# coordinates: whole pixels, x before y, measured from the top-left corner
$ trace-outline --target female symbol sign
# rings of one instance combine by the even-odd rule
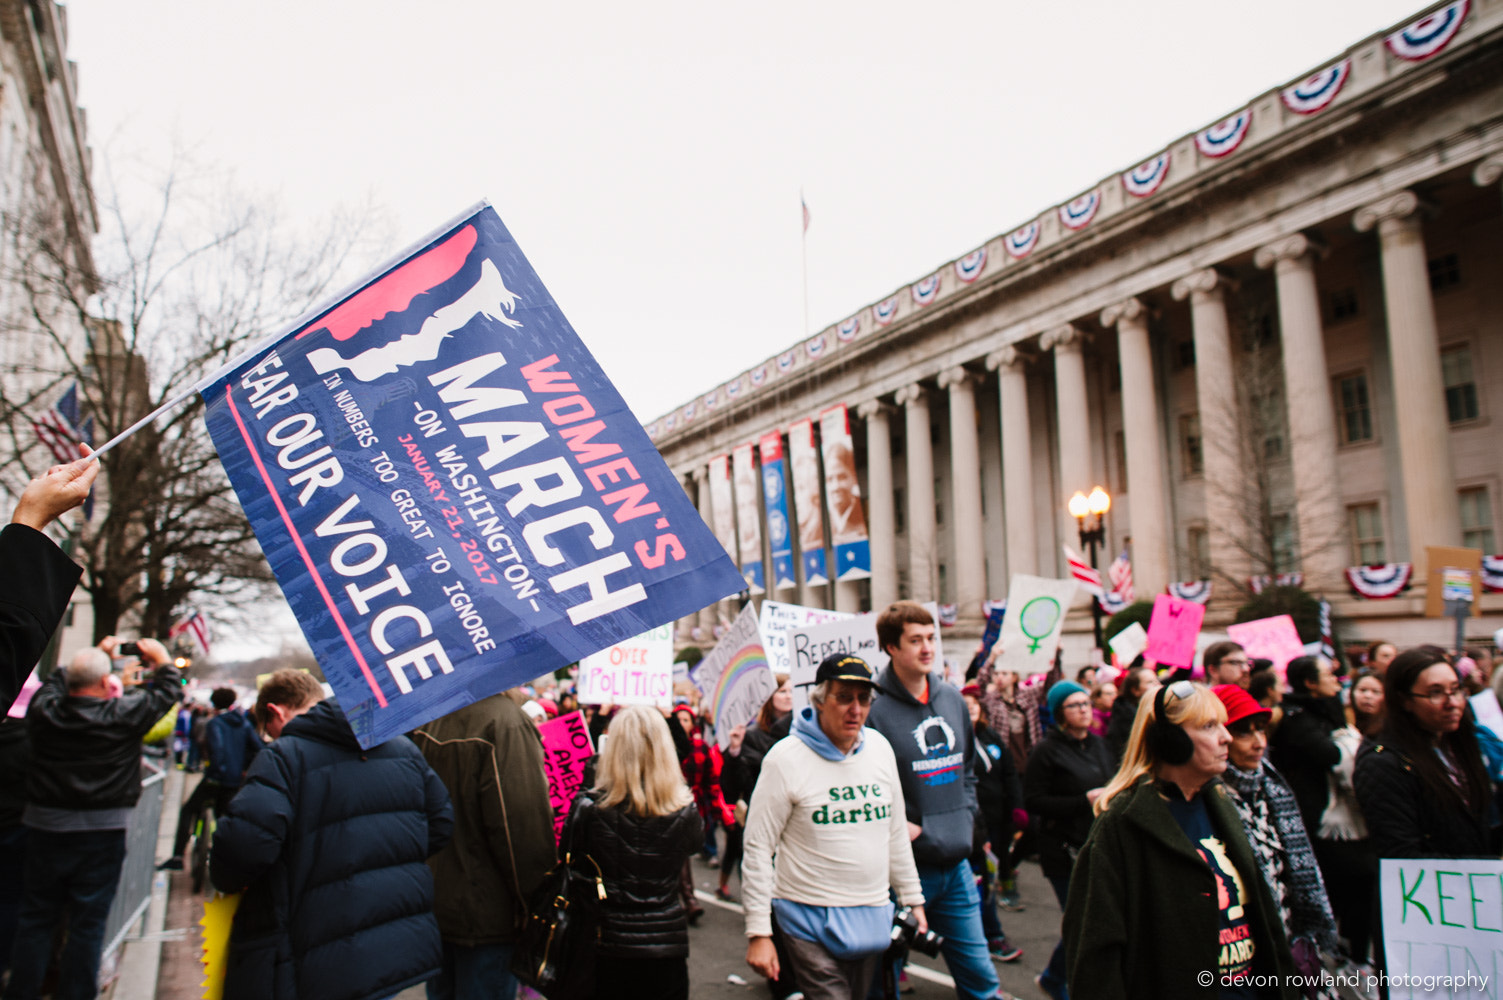
[[[1037,652],[1041,642],[1050,636],[1062,613],[1061,605],[1055,598],[1039,595],[1024,605],[1019,618],[1019,626],[1024,635],[1032,641],[1028,650],[1030,654]]]

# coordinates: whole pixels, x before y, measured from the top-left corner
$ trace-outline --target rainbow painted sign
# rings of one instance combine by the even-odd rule
[[[691,673],[691,678],[700,691],[714,723],[717,743],[723,751],[728,746],[732,729],[752,721],[778,686],[766,657],[753,605],[749,602],[714,648]]]

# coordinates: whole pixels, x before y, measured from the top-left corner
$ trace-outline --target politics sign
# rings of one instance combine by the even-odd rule
[[[1145,658],[1158,664],[1180,667],[1190,667],[1194,662],[1197,640],[1206,609],[1204,605],[1167,594],[1160,594],[1155,599],[1147,634],[1147,644],[1144,650]]]
[[[848,613],[772,601],[763,601],[760,608],[759,627],[770,668],[776,673],[791,673],[791,660],[788,633],[800,627],[853,617]]]
[[[1381,923],[1386,953],[1386,984],[1389,998],[1480,997],[1496,998],[1500,995],[1498,972],[1503,966],[1503,863],[1496,859],[1384,859],[1380,861]],[[1375,974],[1363,977],[1362,987],[1371,995],[1380,982]]]
[[[801,708],[808,704],[808,690],[813,683],[819,663],[830,655],[855,655],[867,662],[875,674],[889,663],[889,657],[879,646],[876,628],[878,611],[789,630],[790,679],[794,687],[795,708]],[[940,633],[936,625],[934,642],[933,676],[943,678],[944,659]],[[937,623],[937,605],[932,601],[922,604]]]
[[[541,724],[537,728],[543,747],[545,774],[547,778],[555,839],[558,843],[571,804],[582,786],[586,762],[594,755],[594,747],[582,712],[576,711]]]
[[[1012,670],[1023,676],[1046,672],[1051,668],[1069,606],[1074,597],[1076,585],[1074,579],[1043,578],[1024,574],[1013,574],[1006,603],[1008,611],[1002,622],[999,640],[1003,649],[996,667],[1001,670]]]
[[[870,576],[870,548],[846,406],[841,404],[822,411],[820,417],[820,431],[827,507],[831,536],[835,551],[836,578],[843,581],[864,579]]]
[[[811,586],[827,584],[829,579],[827,569],[821,496],[821,477],[819,452],[815,444],[812,420],[804,419],[789,427],[789,452],[793,481],[800,550],[805,584]]]
[[[729,744],[733,728],[751,721],[778,686],[767,660],[752,605],[748,604],[711,651],[691,673],[693,681],[703,695],[702,704],[709,708],[714,725],[717,743],[723,751]]]
[[[578,698],[584,704],[668,704],[672,699],[673,647],[672,625],[664,625],[614,644],[579,661]]]
[[[774,590],[780,591],[797,587],[793,563],[792,539],[787,500],[782,438],[779,432],[770,432],[762,436],[759,442],[764,501],[767,523],[767,533],[773,561]]]
[[[739,591],[744,585],[648,438],[549,294],[494,210],[482,205],[203,383],[206,419],[220,456],[271,567],[360,743],[367,747]]]

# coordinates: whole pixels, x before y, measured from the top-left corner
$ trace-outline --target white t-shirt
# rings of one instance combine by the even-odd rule
[[[743,903],[746,913],[746,934],[750,937],[771,935],[770,914],[772,897],[818,906],[875,906],[887,903],[890,884],[904,904],[918,905],[924,902],[909,840],[903,795],[891,746],[878,731],[866,727],[859,751],[836,762],[823,758],[795,735],[781,740],[766,754],[748,812],[743,869]]]

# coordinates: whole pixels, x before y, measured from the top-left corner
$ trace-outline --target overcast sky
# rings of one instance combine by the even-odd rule
[[[367,196],[390,215],[396,251],[483,196],[491,199],[550,290],[640,419],[648,421],[805,336],[798,197],[802,187],[813,217],[808,236],[809,330],[820,329],[1161,150],[1170,141],[1239,110],[1257,95],[1320,68],[1357,41],[1410,18],[1419,9],[1414,0],[1266,0],[1256,4],[1186,0],[908,4],[766,0],[760,4],[428,2],[311,0],[192,4],[181,0],[68,0],[69,56],[77,61],[96,163],[119,150],[165,157],[176,141],[309,219]]]

